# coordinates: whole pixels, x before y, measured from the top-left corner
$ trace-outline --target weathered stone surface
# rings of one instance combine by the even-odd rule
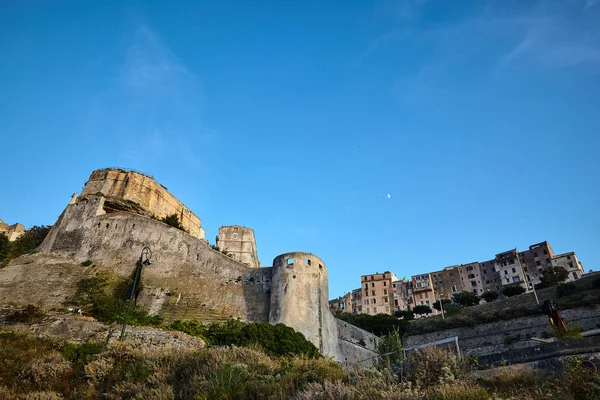
[[[109,326],[99,322],[92,318],[77,315],[60,313],[50,313],[40,322],[31,324],[17,323],[13,324],[4,322],[0,311],[0,327],[4,329],[24,331],[40,336],[66,340],[76,342],[96,341],[111,344],[119,340],[121,329],[120,325]],[[144,347],[167,346],[173,347],[202,348],[206,344],[200,339],[180,332],[148,327],[127,326],[125,341]]]
[[[76,283],[96,270],[106,270],[125,278],[131,276],[142,249],[147,246],[152,250],[151,265],[144,267],[138,304],[151,313],[160,315],[168,322],[178,319],[194,319],[204,322],[220,321],[235,318],[253,322],[283,323],[301,332],[327,356],[348,364],[364,360],[373,364],[380,339],[366,332],[337,320],[329,311],[327,270],[322,260],[310,253],[289,253],[275,258],[272,268],[252,268],[211,249],[205,241],[156,220],[132,212],[118,211],[106,212],[104,195],[87,194],[69,203],[40,247],[40,253],[14,260],[5,268],[0,270],[0,300],[24,305],[31,304],[45,308],[58,306],[70,295],[74,293]],[[93,270],[79,264],[87,260],[93,260]],[[290,257],[298,260],[293,269],[286,263]]]

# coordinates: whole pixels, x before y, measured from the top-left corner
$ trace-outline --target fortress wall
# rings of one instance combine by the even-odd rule
[[[335,321],[337,334],[337,352],[334,358],[346,366],[351,366],[352,363],[357,363],[369,365],[373,365],[378,361],[377,357],[381,339],[368,332],[334,317],[330,314]]]
[[[102,207],[105,198],[98,196],[79,197],[78,203],[68,205],[41,247],[42,251],[66,257],[82,262],[89,259],[123,277],[131,276],[142,248],[147,245],[152,251],[151,265],[144,268],[142,276],[143,290],[138,300],[143,307],[169,320],[191,318],[203,321],[213,321],[238,317],[246,321],[267,322],[270,297],[270,269],[260,270],[252,269],[212,249],[204,242],[182,231],[155,220],[137,215],[117,212],[105,214]]]
[[[182,225],[193,237],[204,238],[204,232],[201,226],[200,218],[193,213],[164,187],[150,177],[136,172],[113,169],[106,169],[93,171],[80,196],[95,195],[100,193],[105,196],[118,198],[135,202],[160,219],[169,215],[176,214]]]

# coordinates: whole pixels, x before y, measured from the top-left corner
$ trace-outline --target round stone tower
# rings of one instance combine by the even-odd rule
[[[300,252],[293,252],[277,256],[273,261],[272,284],[270,302],[269,322],[273,324],[282,323],[291,327],[302,333],[323,353],[328,347],[328,332],[324,332],[327,328],[327,317],[329,313],[328,302],[328,282],[327,273],[324,262],[313,254]]]

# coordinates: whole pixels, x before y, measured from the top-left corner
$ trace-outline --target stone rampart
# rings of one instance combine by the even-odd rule
[[[132,202],[142,207],[152,215],[162,218],[173,214],[177,215],[183,227],[193,236],[199,238],[205,237],[201,224],[200,218],[193,213],[164,187],[151,177],[137,172],[114,169],[103,169],[92,172],[80,196],[101,195],[105,197],[120,199]]]

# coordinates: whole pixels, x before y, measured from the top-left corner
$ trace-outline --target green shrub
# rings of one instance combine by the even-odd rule
[[[81,265],[82,266],[86,267],[92,265],[93,263],[93,261],[88,259],[88,260],[82,262]]]
[[[172,214],[162,218],[160,221],[167,224],[168,225],[181,230],[185,232],[187,232],[187,230],[182,226],[178,217],[177,214]]]
[[[452,381],[463,375],[463,369],[458,361],[454,352],[433,346],[432,346],[409,352],[405,378],[410,382],[420,387],[425,387],[432,386],[438,383]]]
[[[267,323],[247,323],[237,320],[230,320],[224,323],[214,323],[207,325],[203,325],[196,321],[178,321],[170,325],[170,329],[178,330],[201,338],[210,344],[224,346],[233,346],[246,347],[254,345],[258,346],[269,355],[276,356],[304,355],[310,357],[320,357],[318,349],[299,332],[283,324],[272,325]]]
[[[459,293],[455,293],[453,296],[453,300],[454,302],[459,304],[464,307],[469,307],[474,306],[479,304],[480,300],[478,296],[474,293],[472,292],[464,291]]]
[[[499,296],[498,292],[494,290],[487,290],[480,296],[482,299],[489,303],[495,301]]]
[[[375,315],[361,314],[338,313],[334,316],[346,322],[369,332],[377,336],[382,336],[391,332],[395,329],[397,329],[403,334],[410,329],[410,322],[406,319],[400,320],[394,316],[386,314],[379,314]]]
[[[45,313],[32,305],[27,305],[23,310],[18,310],[11,314],[7,317],[7,321],[15,323],[26,323],[30,324],[39,321],[43,319],[45,315]]]
[[[510,284],[512,285],[507,285],[502,288],[502,294],[506,297],[510,297],[518,295],[525,293],[525,290],[521,285],[517,284]]]

